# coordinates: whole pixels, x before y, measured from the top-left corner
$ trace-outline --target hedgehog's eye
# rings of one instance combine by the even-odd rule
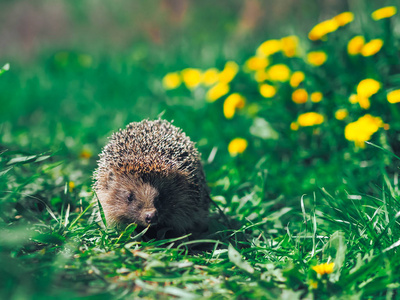
[[[134,200],[134,196],[132,192],[128,195],[127,201],[128,199],[128,202],[132,202]]]

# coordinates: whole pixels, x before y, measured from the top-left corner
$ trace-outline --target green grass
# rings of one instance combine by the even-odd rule
[[[354,22],[328,35],[327,41],[309,42],[304,32],[299,32],[301,51],[296,58],[287,58],[279,52],[271,57],[271,64],[285,63],[292,71],[301,70],[307,75],[300,88],[323,93],[324,99],[317,103],[295,104],[291,99],[293,88],[286,82],[270,82],[279,90],[274,98],[266,99],[260,95],[252,73],[240,71],[230,84],[231,92],[243,94],[247,104],[229,120],[223,114],[224,96],[214,102],[207,102],[205,98],[208,88],[201,85],[191,91],[183,85],[176,89],[166,91],[161,82],[165,74],[190,67],[223,69],[226,61],[221,44],[199,57],[197,51],[163,52],[146,44],[115,56],[90,54],[77,51],[45,51],[39,61],[28,66],[10,60],[11,68],[0,75],[0,294],[3,299],[144,298],[283,299],[360,299],[398,299],[400,284],[400,263],[398,257],[400,242],[400,198],[398,175],[399,158],[398,135],[400,128],[398,105],[388,103],[386,94],[399,88],[398,20],[388,19],[376,23],[370,19],[370,11],[359,12]],[[209,232],[198,241],[187,236],[168,240],[146,240],[133,224],[120,232],[106,227],[91,187],[97,156],[110,134],[130,122],[159,116],[172,121],[196,141],[201,153],[213,200],[220,207],[212,206]],[[345,127],[366,113],[381,118],[390,128],[378,128],[364,148],[357,147],[344,136]],[[346,50],[347,41],[356,34],[364,34],[367,40],[378,38],[384,39],[384,47],[372,57],[350,57]],[[348,97],[356,91],[358,83],[364,78],[374,78],[383,84],[377,94],[370,97],[371,107],[367,110],[349,102]],[[310,111],[318,112],[324,116],[323,124],[291,130],[290,126],[301,114]],[[303,60],[308,51],[325,50],[329,59],[321,67],[312,67]],[[238,136],[248,140],[248,146],[242,154],[231,156],[227,149],[229,142]],[[333,273],[320,276],[311,267],[328,262],[335,262]],[[240,48],[234,50],[234,59],[240,67],[253,54]],[[343,121],[336,120],[333,113],[340,108],[346,108],[350,115]]]

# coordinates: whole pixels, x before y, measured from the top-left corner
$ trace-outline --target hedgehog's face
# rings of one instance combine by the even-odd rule
[[[114,225],[135,223],[141,226],[156,225],[159,220],[159,215],[158,211],[159,205],[159,193],[157,189],[149,183],[142,180],[130,174],[120,174],[110,171],[108,179],[106,182],[107,184],[97,191],[98,196],[103,208],[107,221],[110,225]]]

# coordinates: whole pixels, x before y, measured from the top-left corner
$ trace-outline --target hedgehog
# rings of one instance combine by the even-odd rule
[[[200,155],[194,144],[182,130],[165,120],[145,120],[128,124],[126,128],[113,134],[99,156],[98,167],[94,173],[94,189],[103,209],[107,224],[116,227],[133,223],[141,227],[149,226],[157,231],[170,231],[173,236],[206,231],[210,197],[209,191],[206,181]]]

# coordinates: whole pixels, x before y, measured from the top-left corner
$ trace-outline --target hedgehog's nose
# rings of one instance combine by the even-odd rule
[[[146,212],[145,218],[145,222],[148,224],[153,224],[157,223],[157,213],[155,209],[154,211]]]

